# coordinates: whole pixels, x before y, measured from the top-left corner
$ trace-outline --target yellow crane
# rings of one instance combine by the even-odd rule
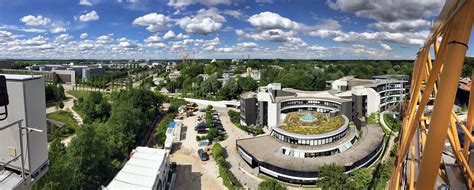
[[[474,175],[469,162],[474,160],[474,155],[471,155],[469,148],[474,139],[472,132],[474,120],[474,93],[470,93],[467,117],[465,124],[453,110],[458,84],[462,70],[474,19],[474,0],[447,0],[438,18],[434,23],[430,34],[418,54],[413,68],[410,92],[404,103],[403,124],[399,139],[399,146],[389,185],[390,189],[434,189],[440,181],[456,189],[455,179],[459,179],[464,188],[473,189]],[[444,162],[445,147],[450,147],[454,161],[449,165]],[[470,85],[470,92],[474,92],[474,85]],[[458,177],[454,176],[453,171],[458,171]],[[464,134],[463,142],[458,138]],[[470,78],[474,79],[474,75]]]

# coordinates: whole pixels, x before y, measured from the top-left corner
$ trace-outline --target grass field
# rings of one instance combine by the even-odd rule
[[[47,113],[47,118],[53,120],[58,121],[64,123],[64,125],[59,131],[55,131],[58,129],[54,128],[51,128],[51,133],[55,132],[56,133],[57,133],[63,138],[67,137],[73,134],[74,134],[78,127],[78,125],[71,112],[64,111],[60,110],[60,111],[55,112],[48,114]],[[48,135],[48,141],[50,141],[52,136],[53,135]]]
[[[77,98],[78,100],[81,96],[83,99],[87,99],[85,98],[92,92],[90,91],[86,91],[72,90],[74,91],[70,91],[66,92]],[[110,95],[103,92],[100,92],[107,101],[109,101]]]

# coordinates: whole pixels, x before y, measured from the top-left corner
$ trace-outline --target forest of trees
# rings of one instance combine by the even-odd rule
[[[179,64],[176,69],[182,72],[175,82],[168,80],[166,86],[169,92],[175,92],[178,88],[182,96],[218,100],[224,100],[236,99],[243,92],[256,90],[258,86],[266,85],[273,82],[281,83],[283,87],[287,87],[302,90],[326,90],[326,81],[330,80],[334,80],[344,76],[352,75],[364,79],[370,79],[373,75],[394,74],[411,74],[413,63],[412,61],[383,61],[367,60],[345,61],[327,61],[305,60],[260,60],[251,60],[232,66],[231,62],[220,61],[208,64]],[[261,70],[261,79],[258,83],[251,78],[247,77],[238,77],[229,79],[224,86],[219,79],[224,71],[229,70],[233,68],[235,74],[243,73],[247,67]],[[200,74],[210,74],[209,78],[205,80],[198,76]]]
[[[81,109],[86,109],[93,113],[90,118],[85,120],[85,124],[79,128],[76,135],[67,148],[62,144],[57,134],[51,134],[54,135],[51,143],[49,153],[49,171],[34,187],[34,189],[98,189],[100,185],[107,184],[121,167],[126,160],[128,154],[142,139],[150,127],[153,120],[158,113],[163,100],[162,96],[145,89],[132,89],[113,93],[111,105],[104,105],[106,107],[110,106],[110,112],[108,108],[98,108],[105,104],[109,104],[104,99],[100,93],[91,93],[82,103]]]

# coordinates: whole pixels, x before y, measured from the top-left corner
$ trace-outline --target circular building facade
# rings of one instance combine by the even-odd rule
[[[328,114],[309,111],[286,113],[283,123],[279,126],[273,127],[270,135],[238,140],[236,142],[238,151],[242,158],[252,167],[258,167],[259,171],[275,178],[292,183],[309,184],[313,183],[317,180],[319,167],[332,163],[344,167],[346,171],[351,171],[357,168],[368,166],[375,161],[382,151],[384,134],[380,127],[370,125],[362,128],[362,133],[359,133],[355,126],[349,126],[349,121],[347,117],[342,115],[332,117]]]

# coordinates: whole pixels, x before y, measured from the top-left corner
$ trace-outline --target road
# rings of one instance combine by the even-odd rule
[[[257,177],[258,173],[257,169],[252,169],[240,156],[237,151],[236,144],[236,139],[248,138],[253,137],[246,132],[238,128],[231,122],[230,118],[227,113],[230,108],[213,108],[219,113],[222,124],[226,131],[228,136],[228,138],[220,143],[226,149],[227,155],[226,160],[229,164],[231,172],[233,173],[242,184],[245,187],[249,189],[257,189],[258,184],[263,180]]]

